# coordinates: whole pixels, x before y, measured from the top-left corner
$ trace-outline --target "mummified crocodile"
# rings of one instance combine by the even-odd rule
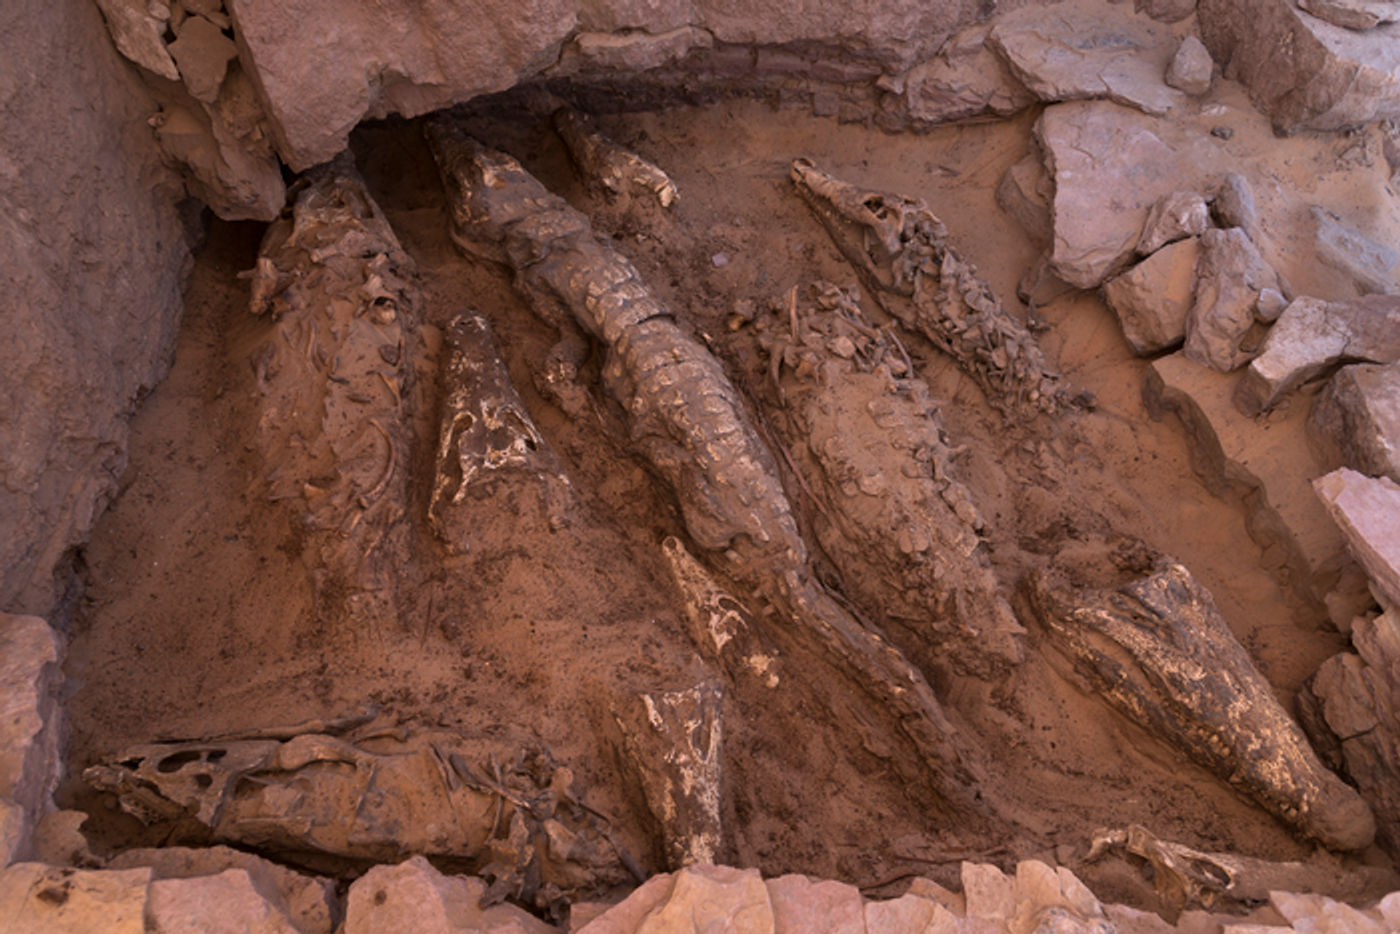
[[[515,283],[537,314],[553,324],[568,316],[607,350],[603,378],[608,392],[626,413],[634,446],[678,498],[689,535],[705,549],[731,553],[730,571],[762,590],[782,614],[855,675],[862,688],[891,709],[937,776],[948,798],[965,797],[951,786],[966,780],[966,766],[953,743],[955,732],[922,675],[897,649],[866,628],[817,583],[770,451],[760,442],[737,393],[712,354],[680,329],[668,309],[649,291],[630,262],[593,234],[589,219],[540,185],[513,157],[483,147],[447,118],[434,118],[426,130],[451,202],[452,238],[466,254],[504,263],[516,271]]]
[[[949,245],[947,228],[923,201],[893,194],[861,189],[818,170],[810,160],[797,159],[790,174],[798,190],[884,310],[951,356],[981,387],[991,405],[1013,421],[1026,421],[1042,412],[1053,414],[1068,405],[1067,393],[1059,375],[1051,371],[1035,339],[1023,323],[1006,311],[970,264]]]

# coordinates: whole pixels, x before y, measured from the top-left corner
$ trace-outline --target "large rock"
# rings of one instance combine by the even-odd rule
[[[1386,476],[1400,483],[1400,363],[1387,365],[1361,364],[1345,367],[1337,373],[1317,399],[1309,424],[1310,432],[1323,446],[1330,460],[1373,477]]]
[[[1010,74],[1002,62],[988,47],[986,41],[988,26],[980,25],[967,28],[953,35],[935,57],[916,65],[894,82],[896,91],[902,94],[909,117],[915,126],[926,126],[987,113],[1005,115],[1021,110],[1035,101],[1035,96]]]
[[[1273,326],[1236,390],[1236,404],[1244,414],[1252,416],[1274,405],[1285,395],[1343,360],[1388,363],[1400,360],[1400,297],[1375,295],[1345,302],[1328,302],[1305,296],[1291,302]]]
[[[50,799],[60,777],[62,746],[61,711],[57,694],[63,678],[59,668],[63,646],[44,619],[0,613],[0,868],[18,859],[30,858],[30,838],[37,819],[52,806]]]
[[[1185,353],[1188,359],[1228,373],[1247,362],[1253,355],[1240,346],[1255,322],[1255,310],[1264,289],[1279,291],[1277,276],[1262,258],[1243,228],[1213,229],[1204,232],[1197,262],[1195,301],[1186,321]]]
[[[1195,285],[1198,241],[1195,237],[1170,244],[1103,285],[1104,299],[1118,317],[1125,337],[1138,355],[1146,356],[1170,349],[1185,339],[1187,316],[1192,307]]]
[[[152,930],[165,934],[299,934],[298,929],[260,894],[247,872],[241,869],[229,869],[216,875],[182,879],[153,880],[150,884],[146,915]]]
[[[1367,30],[1381,24],[1400,20],[1400,4],[1383,0],[1299,0],[1299,6],[1305,11],[1332,24],[1355,30]]]
[[[1387,478],[1370,478],[1344,467],[1314,481],[1315,490],[1345,535],[1350,549],[1375,584],[1393,605],[1400,605],[1400,485]]]
[[[988,41],[1009,66],[1014,76],[1044,102],[1105,98],[1156,115],[1164,115],[1185,97],[1165,83],[1164,76],[1177,46],[1169,30],[1148,19],[1137,17],[1117,6],[1095,6],[1077,3],[1048,6],[1030,5],[1002,16],[990,33]]]
[[[1389,274],[1400,260],[1400,252],[1369,237],[1360,231],[1343,224],[1328,211],[1315,207],[1310,211],[1317,224],[1316,249],[1318,259],[1348,275],[1361,294],[1394,294],[1400,290]]]
[[[1204,198],[1199,193],[1188,191],[1178,191],[1162,197],[1153,206],[1147,216],[1136,250],[1139,255],[1150,255],[1170,243],[1189,237],[1198,237],[1205,233],[1209,225],[1209,209]]]
[[[1179,46],[1171,61],[1164,81],[1170,86],[1192,96],[1202,96],[1210,90],[1214,66],[1208,50],[1195,36],[1187,36]]]
[[[179,178],[164,168],[147,120],[156,108],[112,43],[95,4],[57,5],[39,0],[9,0],[0,6],[0,39],[5,61],[0,77],[4,116],[0,124],[0,261],[6,292],[7,363],[0,370],[0,494],[0,610],[50,616],[69,585],[70,551],[85,540],[92,522],[110,498],[126,461],[127,421],[137,401],[164,377],[170,362],[191,248],[177,205],[183,195]]]
[[[1030,154],[1008,168],[996,190],[996,200],[999,206],[1020,225],[1035,245],[1042,247],[1049,245],[1053,238],[1053,222],[1049,206],[1053,197],[1053,186],[1041,160],[1034,154]]]
[[[416,856],[396,866],[377,865],[352,884],[348,895],[343,934],[558,934],[557,930],[514,905],[502,904],[482,909],[480,903],[487,884],[479,878],[441,874],[423,856]]]
[[[1197,16],[1201,37],[1227,78],[1242,82],[1262,109],[1269,113],[1277,131],[1288,134],[1304,130],[1334,131],[1400,115],[1400,24],[1383,25],[1365,32],[1356,32],[1300,11],[1297,0],[1199,0]]]
[[[31,863],[19,863],[0,872],[0,916],[5,934],[141,934],[147,931],[145,915],[151,876],[149,869],[119,871],[83,871]]]
[[[1066,282],[1078,288],[1094,288],[1121,269],[1133,255],[1150,208],[1163,196],[1179,190],[1207,190],[1203,172],[1156,133],[1156,120],[1111,102],[1070,102],[1048,108],[1035,126],[1035,134],[1055,184],[1052,268]]]

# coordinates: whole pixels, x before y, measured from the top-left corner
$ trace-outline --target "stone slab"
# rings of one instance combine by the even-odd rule
[[[152,929],[163,934],[299,934],[288,918],[266,901],[254,886],[247,872],[240,869],[229,869],[220,874],[186,879],[155,880],[150,883],[147,916]]]
[[[1170,349],[1181,344],[1185,337],[1186,320],[1194,299],[1198,239],[1192,238],[1168,245],[1104,284],[1103,293],[1106,302],[1118,318],[1125,337],[1138,355],[1147,356]]]
[[[34,863],[20,863],[0,872],[0,916],[5,934],[146,934],[145,912],[151,875],[150,870],[104,871],[75,870]]]
[[[1400,483],[1400,362],[1388,365],[1359,364],[1342,368],[1317,398],[1309,424],[1310,433],[1321,445],[1333,465],[1344,465],[1369,476],[1386,476]]]
[[[1387,478],[1370,478],[1345,467],[1316,480],[1313,484],[1318,496],[1345,535],[1349,548],[1375,584],[1394,605],[1400,605],[1400,485]]]
[[[487,885],[480,878],[442,874],[420,855],[394,866],[377,865],[353,883],[348,894],[343,934],[522,934],[559,934],[556,929],[513,905],[499,904],[482,910],[479,903]]]

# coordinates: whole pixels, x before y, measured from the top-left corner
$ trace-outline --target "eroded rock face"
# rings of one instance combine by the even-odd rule
[[[68,588],[69,551],[85,540],[91,524],[109,500],[126,462],[127,422],[136,402],[162,379],[169,365],[190,257],[190,239],[178,205],[183,193],[178,178],[163,167],[147,119],[155,108],[112,45],[100,12],[93,4],[59,8],[36,0],[16,0],[0,9],[6,64],[0,83],[5,118],[0,123],[0,202],[5,205],[0,247],[7,291],[6,317],[9,362],[0,373],[0,526],[8,531],[0,545],[0,609],[50,616]]]

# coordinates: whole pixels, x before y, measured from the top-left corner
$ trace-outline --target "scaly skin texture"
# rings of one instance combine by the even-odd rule
[[[771,603],[852,673],[861,687],[891,710],[939,778],[966,782],[966,767],[950,739],[955,733],[921,673],[895,648],[866,628],[818,585],[770,451],[761,442],[733,386],[712,354],[680,329],[667,309],[647,290],[631,263],[593,235],[589,219],[549,192],[511,157],[484,148],[447,119],[430,120],[426,131],[450,198],[454,241],[468,254],[506,263],[515,270],[517,286],[540,316],[554,322],[567,315],[607,349],[603,375],[608,392],[626,413],[634,446],[679,499],[688,533],[700,547],[731,552],[731,570],[768,595]],[[945,779],[941,789],[950,800],[965,801],[966,794]]]
[[[982,388],[990,404],[1010,420],[1022,423],[1041,413],[1055,414],[1069,404],[1061,377],[1051,371],[1032,333],[1016,318],[1007,312],[973,268],[949,245],[947,229],[922,200],[857,188],[818,169],[807,159],[795,160],[790,175],[797,189],[885,311],[950,355]]]
[[[1320,763],[1301,731],[1280,706],[1268,684],[1229,629],[1210,595],[1179,563],[1163,562],[1153,574],[1113,591],[1080,591],[1061,588],[1047,571],[1036,571],[1029,580],[1029,595],[1050,639],[1112,706],[1252,798],[1301,833],[1335,849],[1356,850],[1370,846],[1376,830],[1371,812],[1356,792]]]

